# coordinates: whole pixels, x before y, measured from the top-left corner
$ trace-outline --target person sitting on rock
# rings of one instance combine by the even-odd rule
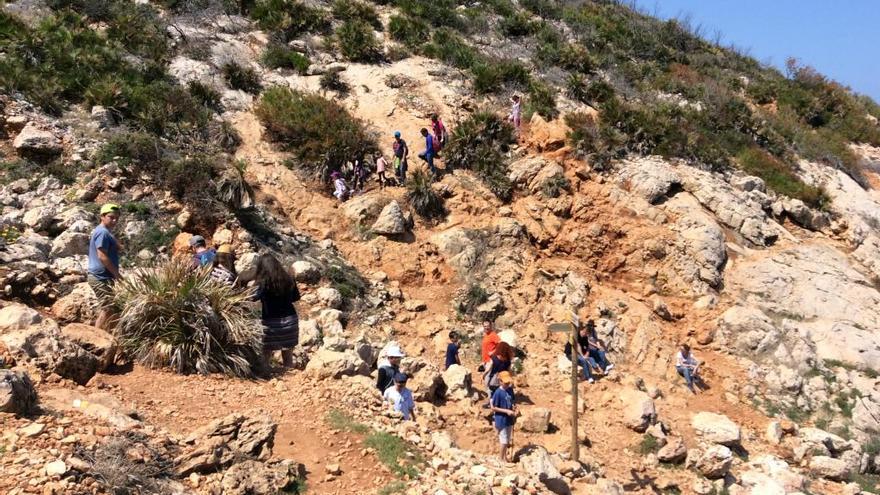
[[[192,258],[190,263],[193,269],[211,265],[216,255],[216,250],[212,248],[207,248],[205,238],[200,235],[193,235],[189,240],[189,245],[192,252]]]
[[[606,374],[614,368],[614,365],[609,362],[606,355],[607,350],[604,344],[599,338],[597,334],[594,321],[591,319],[586,322],[586,326],[588,341],[588,356],[592,359],[594,366],[600,368],[603,374]]]
[[[503,462],[509,462],[508,453],[512,438],[512,431],[515,420],[516,412],[512,392],[513,381],[512,376],[507,370],[498,374],[499,386],[492,395],[490,401],[490,407],[493,413],[494,426],[499,435],[500,451],[500,457]]]
[[[404,420],[416,420],[414,399],[411,391],[406,386],[408,378],[406,374],[399,372],[394,375],[393,380],[394,385],[389,387],[384,391],[383,396],[384,401],[392,406],[393,410],[402,414]]]
[[[400,363],[404,355],[400,348],[396,346],[391,346],[386,353],[388,364],[379,367],[377,373],[377,389],[383,394],[392,384],[394,378],[400,371]]]
[[[444,370],[455,364],[461,365],[461,362],[459,354],[460,346],[460,336],[458,332],[453,330],[449,332],[449,340],[446,351]]]
[[[699,379],[698,375],[700,364],[691,353],[690,346],[686,343],[681,345],[680,350],[676,357],[676,372],[685,379],[687,387],[692,393],[697,394],[694,385],[695,381]]]
[[[594,383],[594,379],[592,375],[592,370],[599,367],[596,362],[589,354],[589,336],[587,327],[580,327],[578,337],[574,351],[576,362],[582,367],[583,373],[583,379],[590,383]],[[565,343],[564,352],[571,362],[573,351],[571,341]]]

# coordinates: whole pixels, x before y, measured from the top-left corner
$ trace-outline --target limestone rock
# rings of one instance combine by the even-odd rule
[[[541,407],[534,407],[526,410],[521,420],[519,421],[523,430],[526,431],[536,433],[544,433],[549,430],[550,424],[551,411],[549,409]]]
[[[376,217],[390,201],[390,198],[373,194],[366,194],[364,195],[356,196],[343,203],[341,207],[343,214],[353,222],[359,224],[364,225],[371,219]]]
[[[42,320],[42,316],[36,311],[29,307],[22,304],[14,303],[0,309],[0,333],[26,329],[38,323]]]
[[[186,440],[186,444],[193,446],[174,461],[177,465],[176,472],[179,476],[186,476],[192,473],[203,473],[212,472],[242,459],[268,460],[271,455],[277,426],[267,414],[251,417],[240,414],[232,414],[214,421],[195,431]]]
[[[630,389],[626,389],[620,393],[619,398],[624,408],[621,415],[621,418],[625,426],[635,431],[642,433],[656,420],[656,412],[654,404],[650,397],[645,393],[638,390]]]
[[[67,473],[68,469],[67,465],[61,460],[56,460],[48,463],[44,466],[44,470],[47,476],[51,477],[56,476],[62,476]]]
[[[304,478],[304,467],[300,464],[287,460],[267,463],[247,460],[233,465],[224,472],[220,484],[223,493],[230,495],[273,495],[284,493],[289,486],[294,480]]]
[[[320,302],[328,308],[337,309],[341,307],[343,303],[343,297],[337,289],[328,287],[322,287],[317,290],[317,295]]]
[[[85,384],[97,371],[99,365],[98,360],[95,356],[67,339],[60,333],[55,323],[48,319],[44,324],[32,326],[22,330],[8,331],[0,335],[0,343],[4,344],[10,353],[18,359],[24,360],[49,373],[55,373],[62,377],[70,379],[79,384]]]
[[[41,401],[51,408],[58,411],[79,413],[95,419],[121,430],[127,430],[137,426],[141,423],[133,417],[137,415],[137,411],[131,410],[122,405],[118,400],[108,393],[100,392],[85,394],[72,389],[59,388],[49,390],[41,393]]]
[[[732,453],[729,448],[722,445],[712,445],[706,449],[696,448],[688,450],[686,461],[686,467],[694,470],[706,477],[712,479],[723,478],[729,471],[733,461]]]
[[[98,371],[104,371],[114,363],[118,348],[115,338],[107,332],[99,328],[84,324],[76,323],[72,323],[61,329],[62,335],[92,354],[98,359]]]
[[[547,450],[543,446],[532,445],[519,453],[519,463],[521,468],[530,475],[536,478],[540,481],[551,491],[558,494],[566,494],[571,492],[562,475],[555,466]]]
[[[440,396],[444,385],[443,379],[441,373],[437,367],[431,363],[426,362],[417,372],[416,371],[406,385],[412,392],[414,400],[432,402]]]
[[[76,255],[87,255],[89,247],[90,235],[86,233],[82,233],[66,231],[53,240],[50,255],[54,257],[68,257]]]
[[[42,206],[28,209],[22,217],[23,224],[37,232],[42,232],[47,230],[53,223],[55,214],[55,209],[48,206]]]
[[[681,184],[681,178],[667,163],[648,159],[634,161],[623,161],[618,184],[623,189],[628,190],[643,198],[649,203],[655,203],[663,197],[675,186]]]
[[[297,282],[312,284],[316,283],[321,279],[321,274],[318,268],[311,262],[303,260],[300,260],[293,263],[293,269]]]
[[[60,154],[62,150],[62,145],[56,136],[52,133],[42,129],[34,122],[29,122],[20,132],[13,141],[13,146],[17,151],[25,153],[32,153],[52,155]]]
[[[684,460],[688,453],[683,441],[680,437],[670,437],[665,445],[658,451],[657,456],[658,460],[662,462],[673,463],[678,463]]]
[[[76,285],[71,292],[67,295],[58,299],[52,306],[51,311],[55,318],[64,323],[73,322],[93,322],[96,316],[97,298],[87,282],[83,282]]]
[[[366,364],[357,356],[349,352],[340,352],[322,348],[313,354],[305,370],[314,374],[320,379],[329,378],[339,378],[345,375],[367,374],[369,370]]]
[[[692,417],[691,424],[697,434],[701,436],[707,442],[728,446],[734,446],[740,443],[741,433],[739,426],[727,417],[723,415],[704,411],[696,414]]]
[[[470,397],[472,392],[471,385],[472,380],[470,371],[466,368],[458,364],[454,364],[444,371],[442,377],[446,387],[448,397],[454,399],[461,400]]]
[[[427,308],[427,304],[423,301],[416,299],[406,300],[404,304],[404,309],[408,311],[417,312],[425,311]]]
[[[31,413],[36,405],[37,401],[37,395],[29,376],[27,373],[10,370],[0,370],[0,412],[11,413],[25,415]]]
[[[842,481],[847,479],[849,475],[849,470],[846,462],[841,459],[837,459],[826,456],[813,456],[809,462],[809,470],[812,474],[836,481]]]
[[[314,320],[299,320],[299,345],[305,347],[306,347],[318,344],[321,337],[320,332]]]
[[[405,233],[407,229],[407,224],[402,209],[397,201],[392,201],[383,208],[371,229],[377,234],[384,235],[397,235]]]

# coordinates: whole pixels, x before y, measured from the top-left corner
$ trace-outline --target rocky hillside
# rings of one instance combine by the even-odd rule
[[[351,0],[224,2],[214,1],[22,0],[3,4],[0,13],[0,132],[0,424],[0,489],[5,493],[319,493],[438,494],[541,493],[856,494],[880,491],[880,194],[880,107],[793,60],[784,74],[707,40],[680,23],[657,21],[616,2]],[[105,201],[122,205],[123,275],[182,254],[192,234],[233,246],[242,273],[264,252],[273,252],[295,270],[302,293],[296,369],[249,380],[218,375],[181,375],[131,359],[115,335],[92,327],[97,301],[85,281],[87,238]],[[371,175],[365,192],[341,204],[331,196],[327,175],[355,157],[390,156],[391,132],[399,129],[412,148],[410,172],[418,176],[422,129],[433,112],[442,115],[452,139],[440,155],[438,179],[382,189]],[[487,318],[514,334],[516,382],[522,414],[514,434],[515,463],[501,463],[479,381],[479,326]],[[568,319],[571,310],[594,320],[616,369],[595,383],[580,385],[580,459],[569,456],[571,397],[561,335],[547,333],[547,324]],[[404,424],[382,406],[373,386],[377,361],[390,341],[402,344],[419,420]],[[676,345],[687,341],[703,364],[707,388],[692,396],[673,369]],[[463,333],[462,367],[441,368],[448,331]],[[504,121],[510,94],[523,94],[525,123],[518,136]]]

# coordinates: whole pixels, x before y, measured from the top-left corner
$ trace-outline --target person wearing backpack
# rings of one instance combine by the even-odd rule
[[[189,246],[193,253],[191,262],[191,266],[195,269],[202,267],[211,265],[216,255],[216,249],[206,247],[206,241],[204,237],[200,235],[194,235],[189,240]]]
[[[400,363],[404,355],[400,348],[396,346],[391,346],[386,353],[388,364],[383,365],[378,368],[376,386],[380,393],[384,393],[386,389],[392,385],[394,378],[400,371]]]
[[[230,286],[234,286],[237,280],[238,276],[234,265],[235,259],[231,246],[228,244],[223,244],[218,248],[212,265],[211,278],[217,281],[221,282]]]

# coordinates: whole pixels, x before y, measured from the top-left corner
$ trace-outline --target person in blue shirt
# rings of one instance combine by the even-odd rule
[[[504,371],[498,374],[500,386],[494,392],[491,399],[491,408],[494,418],[494,426],[499,435],[500,449],[500,457],[503,462],[509,462],[508,453],[512,439],[512,432],[516,414],[513,398],[511,393],[513,384],[512,376],[508,371]]]
[[[91,234],[89,245],[88,264],[88,274],[87,278],[89,285],[97,297],[99,304],[99,311],[94,326],[105,330],[109,330],[108,326],[113,312],[113,286],[116,280],[120,278],[119,267],[119,244],[112,231],[118,223],[120,212],[120,206],[108,203],[102,206],[100,210],[100,223]]]
[[[213,248],[207,248],[205,238],[200,235],[193,235],[189,240],[189,245],[192,253],[191,265],[193,269],[211,265],[216,255],[216,250]]]
[[[449,342],[447,346],[445,360],[444,370],[455,364],[461,365],[459,354],[460,344],[460,336],[458,332],[454,331],[449,331]]]
[[[425,139],[426,146],[425,151],[419,154],[418,156],[427,163],[430,169],[431,173],[436,175],[436,169],[434,165],[433,160],[435,153],[433,138],[426,128],[422,128],[420,132]]]
[[[410,390],[405,387],[408,379],[406,374],[398,372],[394,377],[394,386],[388,388],[384,391],[383,396],[384,401],[390,404],[393,410],[402,414],[404,420],[416,420],[414,399]]]

